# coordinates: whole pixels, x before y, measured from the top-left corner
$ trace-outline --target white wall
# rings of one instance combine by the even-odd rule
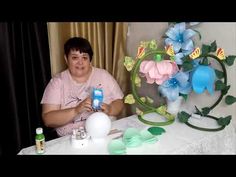
[[[236,55],[236,23],[225,23],[219,22],[215,23],[209,22],[203,22],[198,25],[194,26],[193,28],[199,31],[202,37],[201,41],[197,42],[196,45],[203,43],[205,44],[209,44],[215,40],[216,40],[218,46],[225,49],[225,55]],[[163,46],[164,42],[162,38],[168,27],[168,22],[156,22],[152,23],[142,22],[138,23],[134,23],[129,23],[129,29],[127,43],[127,51],[129,56],[135,57],[137,52],[137,48],[139,44],[139,42],[143,40],[147,40],[156,39],[161,46]],[[210,96],[206,91],[206,93],[199,95],[192,94],[190,100],[184,106],[185,108],[192,109],[194,104],[200,107],[208,106],[213,104],[218,97],[219,93],[215,92],[214,96]],[[218,117],[222,116],[223,117],[228,115],[232,115],[232,122],[236,127],[236,102],[232,105],[227,105],[222,101],[210,114]],[[234,65],[230,67],[226,66],[228,77],[228,85],[232,85],[231,86],[229,93],[227,93],[236,97],[236,60]]]

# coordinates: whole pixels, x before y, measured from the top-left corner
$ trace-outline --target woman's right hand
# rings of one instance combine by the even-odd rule
[[[90,97],[87,98],[80,103],[80,104],[75,107],[77,113],[79,113],[85,111],[89,112],[92,111],[92,101]]]

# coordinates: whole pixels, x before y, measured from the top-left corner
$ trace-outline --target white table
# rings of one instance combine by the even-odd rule
[[[189,127],[185,124],[181,123],[176,119],[174,123],[166,126],[161,126],[167,131],[158,137],[158,141],[154,144],[143,144],[138,147],[127,148],[127,154],[236,154],[236,132],[234,127],[232,123],[226,126],[224,130],[213,132],[200,131]],[[59,155],[57,154],[66,155],[79,154],[84,155],[91,154],[109,154],[107,146],[110,141],[117,136],[121,135],[121,133],[117,133],[108,136],[102,144],[96,144],[90,140],[87,147],[81,149],[73,148],[70,141],[70,136],[66,136],[62,137],[46,142],[46,151],[44,155]],[[141,129],[146,129],[150,126],[143,123],[139,121],[136,115],[135,115],[112,122],[112,129],[116,129],[125,130],[130,127]],[[213,129],[218,126],[214,120],[210,119],[206,119],[201,121],[193,118],[189,120],[195,125],[203,125],[207,127],[211,125]],[[31,146],[23,149],[17,154],[21,155],[31,155],[35,154],[35,146]],[[145,117],[150,120],[154,120],[157,115],[151,113]]]

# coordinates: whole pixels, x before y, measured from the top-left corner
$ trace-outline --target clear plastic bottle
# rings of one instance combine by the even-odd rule
[[[45,151],[45,137],[43,133],[43,129],[40,127],[36,129],[36,134],[35,138],[36,146],[36,153],[39,154],[43,154]]]

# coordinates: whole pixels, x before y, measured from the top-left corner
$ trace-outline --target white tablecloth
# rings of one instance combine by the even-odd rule
[[[158,141],[154,144],[143,144],[138,147],[127,148],[127,154],[236,154],[236,132],[234,127],[231,123],[223,130],[215,132],[211,132],[196,130],[176,120],[173,124],[165,126],[161,126],[167,131],[161,135],[158,135]],[[70,136],[66,136],[62,137],[46,142],[46,151],[43,155],[58,154],[64,155],[73,154],[109,154],[108,149],[108,143],[114,138],[122,134],[121,133],[117,133],[108,136],[103,143],[95,143],[89,140],[88,146],[81,149],[73,148],[70,141]],[[141,129],[146,129],[151,127],[139,121],[136,115],[135,115],[112,122],[112,129],[116,129],[125,130],[130,127]],[[217,127],[216,122],[210,119],[198,120],[191,118],[190,121],[195,125],[204,126],[209,127],[211,124],[212,128]],[[22,149],[18,154],[21,155],[31,155],[35,154],[35,145],[27,148]],[[156,116],[155,114],[150,114],[145,117],[150,120],[154,120]]]

